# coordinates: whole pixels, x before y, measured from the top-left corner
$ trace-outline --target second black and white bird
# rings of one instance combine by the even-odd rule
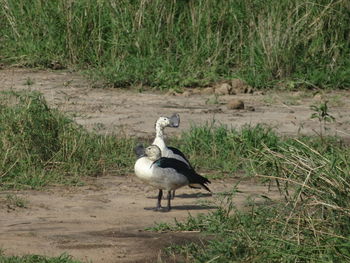
[[[207,186],[210,182],[208,179],[196,173],[196,172],[183,162],[174,158],[161,157],[161,151],[159,147],[155,145],[151,145],[145,149],[144,156],[138,159],[135,164],[134,168],[136,176],[145,182],[159,189],[157,204],[155,210],[161,210],[161,201],[163,194],[163,190],[167,190],[168,194],[167,198],[168,202],[166,210],[169,211],[171,208],[171,191],[187,185],[196,185],[210,192],[210,190]]]

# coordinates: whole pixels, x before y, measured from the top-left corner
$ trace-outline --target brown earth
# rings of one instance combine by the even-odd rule
[[[206,213],[213,210],[220,201],[219,193],[230,191],[235,184],[239,182],[239,175],[223,180],[213,180],[211,187],[214,193],[213,197],[197,190],[184,188],[177,191],[177,196],[173,202],[173,209],[170,213],[155,212],[150,209],[155,206],[157,191],[144,185],[132,175],[126,176],[109,176],[87,180],[84,187],[52,187],[44,191],[6,191],[0,193],[0,248],[7,255],[37,254],[55,256],[65,252],[78,259],[88,262],[154,262],[158,259],[173,262],[162,253],[161,249],[172,244],[180,244],[193,240],[205,240],[211,237],[191,232],[165,233],[148,232],[144,229],[160,222],[174,223],[174,219],[183,220],[190,214]],[[181,125],[179,129],[169,129],[165,132],[170,136],[176,135],[189,128],[191,124],[201,125],[213,121],[238,128],[245,124],[266,123],[273,126],[280,134],[295,135],[299,133],[314,134],[319,131],[319,122],[310,119],[312,112],[309,107],[325,98],[329,100],[330,112],[337,120],[329,125],[328,133],[350,138],[349,92],[342,91],[314,94],[310,92],[274,92],[217,96],[212,94],[204,95],[168,96],[160,92],[143,92],[103,88],[94,88],[80,75],[63,71],[50,71],[19,69],[0,69],[0,90],[38,90],[43,93],[50,106],[70,114],[79,123],[89,129],[102,133],[123,132],[131,136],[146,137],[154,137],[154,122],[161,115],[168,115],[177,111],[181,117]],[[251,197],[262,203],[265,195],[273,199],[280,198],[276,190],[268,191],[267,187],[251,180],[243,180],[237,185],[240,192],[233,197],[235,204],[242,209],[246,205],[246,197]],[[233,98],[243,100],[247,110],[229,110],[225,104]],[[23,205],[16,203],[16,199],[23,200]]]
[[[157,191],[147,186],[142,185],[132,174],[128,176],[110,176],[88,181],[86,186],[77,188],[57,187],[44,191],[10,191],[2,192],[0,196],[0,246],[7,255],[38,254],[53,256],[57,256],[65,252],[83,261],[102,262],[155,262],[159,257],[166,262],[170,260],[161,254],[161,249],[172,244],[181,244],[190,241],[206,240],[208,237],[193,232],[161,233],[146,231],[145,228],[163,222],[174,223],[174,219],[181,221],[187,218],[189,214],[194,215],[211,211],[219,204],[221,199],[217,194],[230,189],[237,183],[239,179],[223,180],[215,180],[211,185],[214,196],[198,191],[187,188],[178,190],[175,198],[172,202],[174,208],[169,212],[155,212],[151,209],[155,207]],[[268,191],[266,186],[258,185],[251,180],[240,184],[238,189],[242,192],[233,198],[237,207],[243,207],[248,197],[253,198],[261,202],[265,201],[260,195],[267,195],[274,199],[278,197],[277,191]],[[21,200],[25,200],[24,208],[16,205],[8,200],[8,195],[15,196]]]
[[[136,88],[132,91],[124,89],[95,88],[85,79],[77,74],[61,71],[46,71],[22,69],[0,70],[0,90],[37,90],[43,93],[51,106],[70,114],[79,123],[90,129],[101,133],[124,132],[132,136],[154,136],[154,124],[159,115],[169,115],[175,112],[179,113],[182,121],[179,129],[169,129],[165,132],[169,135],[178,134],[187,129],[193,124],[198,125],[214,122],[238,128],[246,124],[266,123],[274,127],[278,132],[289,135],[304,134],[314,134],[319,131],[319,124],[317,120],[310,118],[312,111],[309,106],[313,104],[319,105],[320,101],[325,99],[329,101],[330,113],[336,118],[336,122],[328,124],[329,134],[338,135],[344,137],[350,137],[350,91],[309,92],[304,91],[290,92],[284,92],[268,91],[264,94],[260,92],[249,94],[227,95],[222,96],[208,95],[170,96],[160,92],[139,92]],[[234,98],[244,101],[246,110],[229,110],[225,104]]]

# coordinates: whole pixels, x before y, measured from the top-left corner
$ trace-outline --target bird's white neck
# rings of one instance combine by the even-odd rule
[[[164,137],[163,130],[165,129],[160,125],[161,124],[156,123],[156,138],[161,138],[163,141]]]
[[[156,136],[153,142],[153,144],[158,146],[160,149],[163,156],[165,149],[166,151],[166,145],[164,141],[163,129],[165,129],[158,124],[156,124]]]

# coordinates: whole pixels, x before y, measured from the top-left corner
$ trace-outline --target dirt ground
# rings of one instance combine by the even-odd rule
[[[215,192],[212,196],[196,190],[184,188],[177,191],[177,196],[173,202],[173,209],[170,213],[155,212],[150,209],[155,206],[157,190],[141,184],[133,174],[126,176],[110,176],[94,179],[88,179],[84,187],[52,187],[44,191],[8,191],[0,193],[0,248],[8,255],[38,254],[56,256],[65,252],[75,258],[88,262],[155,262],[158,258],[170,263],[172,259],[161,254],[161,249],[172,244],[180,244],[193,240],[204,240],[211,238],[194,232],[162,233],[149,232],[144,229],[153,226],[155,222],[164,222],[173,223],[174,219],[183,220],[190,214],[206,213],[213,210],[220,199],[218,193],[229,191],[240,180],[238,175],[232,179],[220,180],[213,180],[210,188]],[[245,124],[266,123],[275,127],[277,132],[288,135],[305,134],[314,134],[319,131],[319,122],[310,119],[311,114],[310,105],[319,103],[323,99],[328,99],[331,114],[336,118],[335,122],[328,125],[330,134],[350,138],[350,92],[342,91],[323,93],[301,92],[273,92],[231,95],[216,97],[212,95],[170,96],[160,92],[140,92],[136,89],[131,91],[117,89],[95,88],[80,75],[64,71],[46,71],[22,69],[2,69],[0,73],[0,90],[37,90],[43,93],[50,106],[69,114],[79,123],[88,129],[103,133],[125,133],[130,136],[147,137],[154,137],[154,123],[159,116],[179,112],[181,119],[180,128],[165,130],[168,136],[177,135],[195,125],[215,122],[238,128]],[[268,191],[267,187],[250,180],[243,180],[238,185],[239,192],[234,198],[237,207],[244,207],[247,203],[246,199],[250,197],[262,203],[265,195],[273,199],[280,198],[276,189]],[[229,110],[225,104],[234,97],[243,100],[246,106],[251,106],[255,110]],[[10,198],[24,201],[24,207],[17,206]]]
[[[2,192],[0,196],[0,246],[7,255],[20,255],[29,253],[56,256],[65,252],[83,261],[100,262],[154,262],[161,257],[166,262],[173,262],[161,253],[161,249],[172,244],[182,244],[189,241],[208,238],[193,232],[165,233],[146,232],[145,228],[154,226],[156,222],[165,222],[174,223],[174,219],[181,221],[190,215],[207,212],[215,209],[215,205],[220,203],[220,199],[217,194],[230,189],[237,183],[238,179],[224,180],[215,180],[211,185],[214,196],[198,191],[187,188],[179,189],[172,203],[174,208],[169,212],[155,212],[150,209],[155,208],[157,191],[147,186],[142,185],[132,174],[128,176],[115,176],[105,177],[89,181],[86,186],[75,188],[56,187],[45,191],[38,191]],[[258,185],[251,180],[240,184],[238,188],[242,193],[238,194],[234,199],[237,207],[243,207],[246,203],[246,198],[251,197],[263,203],[262,195],[267,195],[273,198],[278,197],[277,191],[268,191],[266,186]],[[14,195],[25,201],[24,208],[17,207],[7,201],[7,195]]]

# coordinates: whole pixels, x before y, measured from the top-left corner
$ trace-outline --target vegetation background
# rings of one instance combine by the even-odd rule
[[[49,67],[55,65],[66,67],[89,70],[90,75],[101,78],[113,86],[126,86],[137,83],[163,88],[170,88],[180,86],[201,86],[220,79],[240,77],[255,87],[281,86],[286,87],[318,87],[345,88],[350,86],[350,2],[346,0],[291,0],[249,0],[245,1],[235,0],[138,0],[134,1],[120,0],[116,1],[110,0],[89,1],[57,0],[48,1],[36,0],[0,0],[0,59],[1,63]]]
[[[350,2],[346,0],[245,0],[137,0],[133,1],[121,0],[78,1],[70,0],[0,0],[0,62],[6,65],[55,68],[60,67],[87,71],[92,78],[101,79],[111,86],[124,87],[140,83],[161,89],[188,86],[203,86],[219,80],[239,77],[258,88],[278,86],[282,88],[316,87],[321,88],[350,88]],[[154,229],[179,230],[198,230],[216,235],[214,239],[202,244],[190,244],[169,249],[170,254],[182,254],[186,262],[350,262],[350,184],[349,147],[343,140],[325,135],[312,137],[283,138],[264,126],[246,127],[239,131],[209,125],[205,127],[194,127],[172,142],[187,154],[195,166],[218,171],[223,175],[240,169],[248,176],[255,176],[277,183],[285,198],[283,203],[269,201],[263,206],[251,206],[248,212],[235,209],[233,199],[236,189],[224,195],[222,203],[215,212],[170,225],[162,224]],[[86,131],[58,112],[49,108],[40,94],[4,92],[0,96],[0,176],[0,189],[41,188],[50,183],[79,184],[81,175],[97,176],[113,170],[126,174],[132,165],[132,149],[136,142],[130,138],[97,135]],[[39,256],[5,257],[0,253],[0,262],[71,262],[70,257],[63,255],[59,258],[46,259]],[[315,107],[315,117],[326,126],[326,121],[317,116],[320,107]]]

